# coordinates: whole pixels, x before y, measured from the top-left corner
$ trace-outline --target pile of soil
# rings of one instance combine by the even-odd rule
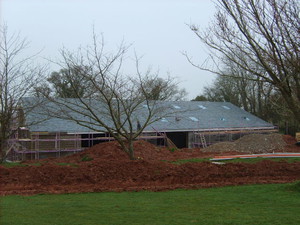
[[[127,156],[116,142],[109,142],[96,145],[91,148],[77,154],[65,157],[54,159],[48,159],[31,162],[23,162],[24,167],[19,166],[11,168],[0,166],[0,195],[20,194],[27,195],[42,193],[68,193],[89,192],[112,191],[128,191],[149,190],[156,191],[183,188],[187,189],[219,186],[264,183],[277,183],[292,182],[300,179],[300,163],[275,162],[270,160],[265,160],[256,164],[238,163],[227,163],[223,165],[214,164],[210,162],[192,163],[191,162],[178,165],[169,162],[173,160],[193,158],[203,158],[212,157],[222,153],[203,152],[203,149],[183,149],[173,152],[170,151],[166,148],[161,148],[144,141],[138,141],[134,144],[137,160],[129,160]],[[288,145],[291,150],[300,152],[300,147]],[[229,155],[234,152],[228,152]]]
[[[218,153],[204,152],[203,149],[199,148],[188,149],[188,148],[179,149],[174,151],[170,151],[170,149],[166,147],[159,147],[152,144],[146,141],[141,140],[134,142],[135,156],[138,160],[153,161],[174,161],[179,159],[200,158],[208,158],[224,153]],[[101,160],[110,161],[128,161],[128,157],[117,142],[113,141],[111,142],[107,142],[95,145],[92,147],[82,152],[72,155],[61,158],[53,158],[52,161],[55,162],[80,163],[80,162],[89,160],[89,158],[97,161]],[[233,151],[226,153],[234,154],[239,152]],[[43,161],[49,161],[47,158]]]
[[[236,151],[242,153],[271,153],[275,151],[284,151],[285,147],[287,144],[283,138],[284,137],[280,134],[275,133],[273,134],[252,134],[246,135],[237,140],[233,142],[223,142],[215,144],[210,146],[203,151],[207,152],[219,152]]]
[[[288,135],[283,135],[282,137],[286,144],[285,149],[284,147],[284,151],[289,152],[297,152],[299,148],[300,147],[296,145],[297,142],[295,137]]]

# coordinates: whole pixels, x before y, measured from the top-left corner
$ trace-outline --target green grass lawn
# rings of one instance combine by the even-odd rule
[[[1,197],[1,225],[97,225],[104,224],[121,225],[148,224],[154,225],[158,224],[167,225],[180,224],[184,225],[191,224],[277,224],[300,224],[300,182],[299,183],[289,184],[254,185],[194,190],[179,190],[164,192],[137,192],[70,194],[58,195],[38,195],[26,197],[20,196],[11,196]]]
[[[288,162],[286,163],[300,162],[300,157],[283,158],[277,157],[279,158],[263,158],[259,157],[257,158],[253,158],[239,159],[241,158],[226,160],[215,160],[215,161],[227,163],[234,163],[238,162],[251,163],[256,163],[265,160],[269,160],[278,162],[279,161]],[[192,158],[188,159],[181,159],[173,161],[162,160],[162,161],[167,162],[174,164],[178,164],[178,165],[191,162],[195,163],[208,162],[213,162],[208,158]],[[15,162],[5,163],[1,163],[0,165],[1,165],[8,168],[15,167],[37,166],[41,166],[43,163],[47,163],[47,161],[42,161],[44,162],[28,163]],[[78,167],[78,165],[74,163],[55,163],[58,165],[63,166],[67,166]],[[82,161],[90,161],[91,158],[89,158],[83,157]]]

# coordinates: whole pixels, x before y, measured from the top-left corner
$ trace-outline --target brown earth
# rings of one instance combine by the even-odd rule
[[[145,141],[135,141],[135,149],[137,160],[129,160],[126,154],[122,152],[117,142],[109,142],[96,145],[80,153],[62,158],[23,162],[24,167],[18,166],[11,168],[0,166],[0,195],[7,195],[14,194],[29,195],[41,193],[67,193],[113,191],[133,191],[146,190],[157,191],[184,188],[189,189],[230,185],[235,185],[265,183],[282,183],[300,180],[300,162],[288,163],[283,161],[277,162],[266,160],[254,164],[242,163],[228,163],[221,165],[209,162],[187,163],[177,165],[169,162],[180,159],[199,158],[210,158],[217,155],[249,153],[264,152],[300,152],[300,147],[295,145],[295,139],[289,136],[273,136],[273,142],[266,141],[266,136],[262,135],[258,137],[245,137],[245,143],[251,144],[255,140],[255,144],[247,152],[239,139],[235,147],[227,151],[228,143],[218,144],[219,151],[214,147],[210,147],[212,151],[200,149],[182,149],[171,153],[166,147],[157,147]]]

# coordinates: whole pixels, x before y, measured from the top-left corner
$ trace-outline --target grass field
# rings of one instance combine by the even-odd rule
[[[1,225],[93,225],[110,224],[115,225],[120,224],[147,224],[152,225],[161,224],[165,225],[188,224],[278,224],[300,224],[300,182],[292,184],[280,184],[243,186],[203,189],[197,190],[179,190],[164,192],[139,192],[105,193],[72,194],[56,195],[14,196],[1,197]]]
[[[277,162],[281,161],[289,163],[298,162],[300,162],[300,157],[286,158],[279,158],[281,157],[275,158],[263,158],[259,157],[257,158],[252,158],[240,159],[240,158],[228,160],[218,160],[216,161],[227,163],[234,163],[238,162],[249,163],[256,163],[265,160],[269,160]],[[44,163],[47,163],[47,161],[42,161],[44,162],[30,163],[22,163],[18,162],[2,163],[0,165],[1,165],[7,168],[16,167],[38,166],[40,166]],[[178,164],[178,165],[191,162],[197,163],[206,162],[210,162],[212,161],[208,158],[193,158],[189,159],[183,159],[172,161],[168,161],[164,160],[162,161],[169,162],[174,164]],[[63,166],[67,166],[78,167],[78,165],[74,163],[57,163],[57,165]]]

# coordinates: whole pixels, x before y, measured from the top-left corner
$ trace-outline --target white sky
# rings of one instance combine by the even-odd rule
[[[92,27],[94,26],[97,34],[103,33],[107,50],[115,50],[122,40],[129,44],[133,44],[132,51],[136,51],[139,56],[143,56],[142,64],[144,69],[151,65],[154,70],[160,69],[160,76],[165,77],[168,71],[174,77],[178,77],[182,82],[180,86],[186,88],[189,94],[189,100],[197,96],[205,86],[213,81],[214,75],[197,69],[189,64],[181,52],[186,51],[192,56],[195,61],[202,63],[207,57],[207,50],[192,32],[186,24],[195,23],[202,28],[207,27],[209,22],[213,17],[215,9],[211,0],[0,0],[0,10],[1,24],[6,23],[10,33],[19,32],[30,41],[30,52],[34,53],[42,49],[41,56],[53,59],[59,56],[59,50],[64,46],[70,50],[76,50],[80,45],[85,46],[91,43]]]

